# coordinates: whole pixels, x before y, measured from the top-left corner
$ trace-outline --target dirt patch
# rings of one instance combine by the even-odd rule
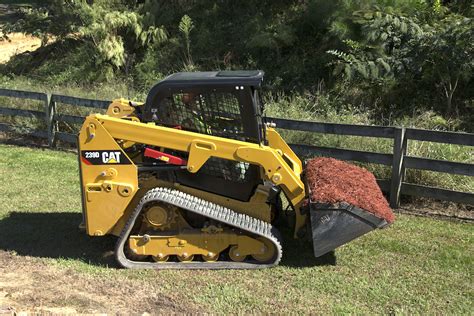
[[[20,33],[13,33],[8,35],[10,40],[0,40],[0,63],[4,63],[9,61],[12,56],[29,51],[33,51],[39,48],[41,44],[41,40],[35,37],[34,37]]]
[[[441,201],[424,198],[415,198],[417,199],[410,198],[409,201],[402,201],[400,208],[396,210],[401,213],[422,216],[433,217],[441,219],[445,219],[458,220],[466,222],[474,222],[474,205],[469,205],[461,204],[445,201]]]
[[[0,251],[0,313],[21,312],[27,312],[37,314],[104,313],[136,314],[151,313],[155,314],[176,313],[191,313],[196,311],[190,303],[185,304],[171,297],[172,293],[163,293],[158,286],[142,281],[119,276],[109,277],[99,277],[80,273],[70,269],[49,265],[42,259],[16,255],[10,252]]]
[[[14,33],[8,34],[8,40],[2,39],[0,41],[0,64],[8,62],[14,55],[20,54],[29,51],[34,51],[41,46],[41,39],[31,36],[16,32],[18,33]],[[14,21],[20,18],[16,10],[21,6],[19,5],[0,4],[0,23],[7,21]]]
[[[335,204],[339,202],[346,202],[368,211],[385,220],[390,223],[394,221],[394,215],[380,189],[373,174],[363,168],[341,161],[331,158],[324,158],[320,157],[309,160],[306,165],[306,177],[311,193],[311,197],[312,201],[322,203]]]

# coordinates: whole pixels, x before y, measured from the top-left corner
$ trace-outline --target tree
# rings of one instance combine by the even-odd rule
[[[127,58],[132,56],[133,53],[141,48],[145,48],[149,45],[157,41],[164,41],[168,38],[165,29],[161,27],[150,26],[144,29],[143,22],[143,16],[132,10],[128,10],[123,4],[119,5],[112,5],[106,1],[94,1],[91,5],[81,0],[80,2],[70,2],[71,9],[79,14],[81,25],[78,30],[83,37],[92,41],[97,51],[98,63],[106,61],[119,68],[124,66]]]
[[[0,34],[7,39],[10,33],[17,32],[28,34],[41,39],[42,46],[47,44],[52,37],[57,40],[61,40],[67,36],[77,31],[77,27],[80,22],[79,18],[76,12],[70,10],[67,5],[68,1],[56,0],[47,0],[41,2],[37,5],[33,6],[20,8],[18,14],[20,18],[13,22],[7,22],[0,24]]]
[[[355,11],[352,18],[354,23],[360,25],[362,38],[359,40],[344,39],[347,48],[347,52],[336,50],[328,50],[327,52],[336,57],[334,71],[335,75],[342,74],[349,80],[361,80],[366,81],[371,85],[375,84],[377,81],[385,79],[392,79],[406,70],[408,65],[411,61],[411,43],[415,42],[421,38],[424,31],[416,17],[408,17],[396,12],[391,8],[381,8],[376,6],[372,9]]]
[[[188,15],[184,15],[181,20],[179,24],[179,31],[180,31],[182,35],[184,40],[185,52],[184,54],[185,58],[185,68],[189,71],[193,70],[195,68],[191,53],[191,45],[190,34],[191,32],[194,28],[194,24],[192,20]]]
[[[416,54],[416,65],[421,68],[425,80],[430,80],[430,78],[436,78],[436,83],[445,99],[446,105],[445,113],[450,115],[453,111],[458,112],[458,107],[453,104],[453,98],[461,82],[468,83],[472,78],[474,67],[474,24],[472,19],[454,14],[450,14],[430,28],[418,42],[414,43],[412,50],[414,55]]]
[[[94,57],[98,66],[110,64],[117,69],[125,67],[138,51],[145,49],[156,42],[164,42],[167,38],[166,30],[162,26],[144,25],[144,14],[139,12],[140,5],[134,1],[118,0],[113,1],[99,0],[94,1],[76,0],[47,0],[41,6],[28,8],[22,11],[22,18],[15,22],[4,25],[0,31],[7,36],[12,32],[21,32],[41,38],[44,45],[50,37],[58,41],[70,36],[87,45],[92,45],[96,52]]]
[[[458,106],[453,104],[455,94],[461,83],[468,86],[472,78],[474,63],[474,25],[472,19],[452,13],[441,5],[439,1],[435,1],[433,6],[413,16],[407,16],[390,8],[382,8],[375,6],[371,9],[354,11],[352,21],[361,26],[360,38],[345,40],[346,50],[331,50],[327,52],[336,58],[332,63],[335,75],[340,75],[357,85],[376,92],[379,96],[388,95],[391,88],[401,91],[398,100],[413,103],[413,99],[425,96],[425,100],[432,100],[428,106],[436,106],[438,102],[432,95],[441,91],[445,101],[440,111],[446,114],[452,114],[453,110],[458,113]],[[383,86],[383,90],[377,90]],[[412,99],[406,98],[411,95]]]

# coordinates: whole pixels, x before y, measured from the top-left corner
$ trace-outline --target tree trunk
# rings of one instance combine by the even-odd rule
[[[442,82],[442,85],[444,89],[444,94],[446,98],[446,106],[447,104],[446,110],[446,114],[448,114],[448,115],[452,113],[453,103],[453,97],[458,85],[459,79],[459,75],[458,75],[455,80],[454,84],[453,85],[450,78],[447,82]]]

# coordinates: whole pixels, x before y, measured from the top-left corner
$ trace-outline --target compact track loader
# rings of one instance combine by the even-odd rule
[[[105,114],[92,114],[87,117],[80,131],[78,139],[84,222],[87,234],[93,236],[114,235],[118,237],[115,253],[120,265],[127,268],[185,269],[262,268],[277,265],[282,257],[281,237],[274,223],[282,208],[281,194],[285,195],[294,214],[294,238],[313,240],[316,257],[321,255],[375,228],[384,226],[387,222],[363,210],[354,208],[326,209],[321,213],[309,203],[301,161],[262,115],[263,106],[258,95],[264,73],[260,71],[222,71],[213,72],[176,73],[155,85],[150,91],[144,104],[121,99],[113,101]]]

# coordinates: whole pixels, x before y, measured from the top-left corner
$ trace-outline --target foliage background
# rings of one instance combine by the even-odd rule
[[[96,85],[100,83],[125,83],[130,90],[142,95],[161,78],[176,71],[231,69],[263,69],[266,73],[266,91],[273,99],[290,95],[314,96],[326,95],[332,109],[339,111],[355,110],[369,114],[369,119],[376,124],[392,124],[416,117],[427,111],[440,129],[474,130],[473,102],[474,34],[473,14],[474,7],[469,0],[448,1],[432,0],[294,0],[290,1],[276,0],[221,1],[199,0],[158,1],[118,0],[47,0],[24,6],[18,13],[18,19],[2,24],[0,31],[6,39],[11,32],[22,32],[42,38],[42,49],[21,55],[0,67],[3,83],[25,77],[51,85]]]

